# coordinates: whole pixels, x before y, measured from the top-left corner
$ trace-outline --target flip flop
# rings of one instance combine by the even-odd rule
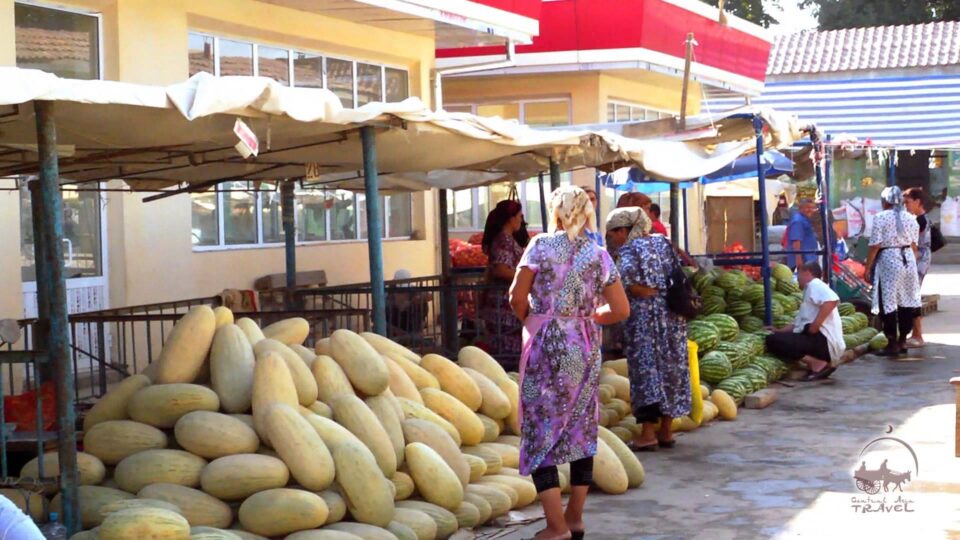
[[[829,377],[832,373],[836,371],[836,367],[827,367],[817,372],[808,374],[803,380],[808,381],[812,381],[823,380]]]
[[[658,442],[651,443],[640,446],[636,445],[632,440],[628,444],[628,448],[633,452],[652,452],[657,450],[658,446]]]
[[[585,535],[585,531],[571,531],[571,540],[583,540],[583,539]]]
[[[669,448],[674,448],[676,444],[676,439],[672,439],[668,441],[658,441],[658,445],[660,448],[671,449]]]

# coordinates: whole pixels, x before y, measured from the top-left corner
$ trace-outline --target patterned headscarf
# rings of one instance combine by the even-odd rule
[[[893,208],[896,221],[896,226],[898,233],[903,233],[903,227],[901,215],[901,211],[903,210],[903,195],[901,189],[897,186],[887,186],[881,193],[881,197],[882,201],[888,204]]]
[[[646,212],[642,208],[636,207],[626,207],[613,210],[608,216],[606,223],[606,227],[607,231],[626,227],[631,228],[626,241],[629,242],[637,238],[647,235],[652,227],[652,223]]]
[[[549,200],[550,218],[548,230],[552,233],[563,228],[571,242],[585,230],[596,231],[594,208],[585,191],[575,186],[565,186],[559,188],[552,193]]]

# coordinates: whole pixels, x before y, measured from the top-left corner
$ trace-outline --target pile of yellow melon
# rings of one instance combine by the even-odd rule
[[[310,350],[302,346],[310,331],[307,321],[295,317],[260,329],[251,319],[235,320],[229,309],[197,307],[184,316],[171,331],[160,354],[145,373],[122,380],[89,411],[84,420],[83,451],[78,457],[80,467],[79,510],[84,530],[73,538],[110,540],[140,538],[189,539],[381,539],[426,540],[447,538],[460,528],[472,528],[535,502],[537,494],[531,479],[519,475],[518,387],[514,377],[481,350],[469,346],[459,352],[457,363],[435,354],[422,357],[382,336],[338,330]],[[644,482],[643,466],[616,434],[601,427],[594,473],[596,486],[605,493],[622,493]],[[57,474],[57,455],[51,452],[43,457],[47,472]],[[561,468],[564,490],[568,489],[568,469]],[[38,467],[33,461],[22,472],[28,475]]]
[[[640,436],[642,425],[637,423],[635,418],[631,413],[631,400],[628,374],[627,359],[621,359],[603,362],[600,380],[599,395],[601,404],[600,423],[625,442]],[[723,390],[717,389],[712,392],[705,386],[701,385],[695,371],[691,369],[692,405],[690,415],[673,419],[672,427],[673,431],[685,432],[694,430],[719,418],[725,420],[735,420],[737,415],[737,406],[733,399]]]

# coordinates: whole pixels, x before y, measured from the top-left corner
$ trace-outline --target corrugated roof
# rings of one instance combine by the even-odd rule
[[[90,34],[80,31],[58,30],[51,30],[27,27],[17,27],[15,30],[16,50],[17,59],[23,61],[54,60],[68,59],[73,60],[89,60],[91,53]]]
[[[960,21],[921,24],[860,28],[826,31],[806,31],[794,34],[779,36],[774,40],[767,71],[767,75],[778,75],[943,66],[960,64]]]

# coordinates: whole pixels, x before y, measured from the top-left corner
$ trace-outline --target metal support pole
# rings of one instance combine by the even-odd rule
[[[538,176],[538,180],[540,200],[540,207],[541,221],[543,232],[547,232],[548,228],[548,224],[547,203],[545,197],[544,180],[544,176],[541,171]]]
[[[47,350],[50,321],[49,307],[50,303],[50,285],[53,281],[46,256],[48,243],[43,229],[44,215],[40,182],[32,179],[27,185],[30,193],[34,254],[35,280],[37,286],[37,295],[38,317],[37,323],[34,327],[33,344],[33,350]],[[45,381],[52,380],[52,366],[49,362],[40,366],[41,379]]]
[[[693,33],[688,33],[685,42],[685,59],[684,72],[681,97],[680,116],[679,122],[681,131],[686,130],[686,120],[687,102],[692,63],[693,49],[696,42]],[[680,221],[679,211],[680,201],[679,186],[675,183],[671,183],[669,192],[670,196],[670,216],[671,240],[675,247],[679,243],[679,225]]]
[[[286,296],[287,310],[296,310],[296,300],[294,294],[296,286],[296,244],[295,221],[295,199],[294,195],[295,181],[287,180],[280,183],[282,222],[285,246]]]
[[[447,190],[441,189],[439,193],[438,209],[440,224],[439,244],[441,264],[441,323],[443,346],[445,352],[451,356],[459,350],[457,306],[456,297],[452,288],[452,263],[449,248],[449,232]]]
[[[78,479],[76,445],[75,391],[74,376],[70,359],[70,348],[62,240],[63,236],[63,203],[60,189],[53,102],[35,101],[38,148],[40,164],[40,196],[42,208],[41,220],[44,239],[48,239],[44,252],[39,256],[44,258],[47,265],[46,273],[50,276],[49,291],[49,309],[50,325],[47,351],[49,360],[52,365],[56,387],[59,439],[58,450],[63,519],[69,536],[80,530],[77,493]]]
[[[772,290],[770,260],[768,240],[768,223],[765,182],[765,172],[762,159],[764,150],[763,132],[763,121],[756,115],[753,120],[753,124],[756,136],[756,153],[758,185],[760,195],[761,241],[762,264],[761,272],[764,288],[764,323],[768,325],[772,324]]]
[[[896,177],[896,158],[897,152],[895,148],[891,148],[889,154],[888,161],[888,165],[887,186],[894,186],[897,184]]]
[[[671,241],[675,247],[679,245],[680,231],[680,190],[677,183],[671,183],[669,192],[670,200],[670,233]]]
[[[683,229],[684,251],[689,252],[688,215],[688,207],[687,188],[682,190],[683,225]]]
[[[825,282],[829,283],[830,275],[832,267],[832,257],[831,230],[829,222],[830,211],[829,208],[829,195],[825,187],[823,168],[824,164],[822,160],[815,163],[815,175],[817,186],[820,191],[821,195],[820,213],[823,242],[822,268]],[[817,149],[814,147],[814,156],[817,156]]]
[[[831,194],[831,181],[832,153],[830,144],[831,142],[831,135],[827,135],[824,162],[824,187],[825,199],[824,204],[826,204],[828,208],[830,207],[829,203]],[[830,267],[824,269],[825,281],[829,284],[832,280],[832,264]],[[832,258],[832,244],[831,247],[831,260]]]
[[[550,163],[550,187],[552,192],[560,187],[560,171],[559,164],[551,158]]]
[[[367,216],[368,248],[369,255],[373,329],[374,333],[386,336],[385,295],[384,273],[382,249],[382,222],[380,208],[375,132],[373,127],[365,126],[360,129],[362,146],[365,184],[365,200]]]

